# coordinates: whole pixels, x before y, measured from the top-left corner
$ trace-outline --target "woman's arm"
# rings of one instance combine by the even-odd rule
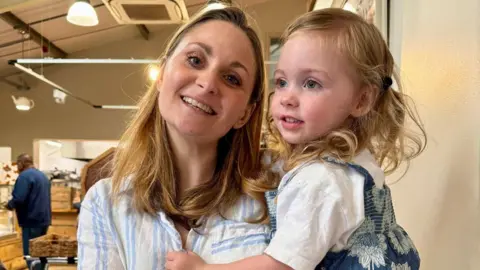
[[[115,243],[113,230],[113,222],[110,214],[112,210],[108,197],[108,193],[105,192],[105,182],[101,181],[90,188],[81,204],[77,236],[78,244],[78,269],[125,269],[120,257]]]

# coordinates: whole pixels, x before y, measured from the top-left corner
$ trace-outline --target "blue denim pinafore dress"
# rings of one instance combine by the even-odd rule
[[[360,166],[354,164],[342,162],[332,158],[325,158],[325,161],[340,166],[346,166],[354,170],[363,175],[365,180],[364,191],[365,220],[361,225],[351,236],[344,250],[335,252],[331,251],[327,253],[315,270],[381,270],[389,269],[396,270],[418,270],[420,266],[420,260],[418,252],[410,238],[402,227],[397,224],[394,213],[390,189],[385,184],[383,188],[376,188],[372,177],[367,170]],[[271,223],[272,232],[270,236],[270,240],[274,236],[276,229],[276,206],[275,199],[282,190],[300,169],[309,164],[308,162],[285,174],[284,179],[287,178],[284,184],[277,190],[268,191],[265,195],[267,202]]]

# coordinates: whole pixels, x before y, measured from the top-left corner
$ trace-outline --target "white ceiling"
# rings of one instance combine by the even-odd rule
[[[17,73],[17,71],[7,64],[8,60],[20,58],[38,58],[52,55],[42,53],[42,45],[51,49],[52,44],[68,54],[80,51],[108,43],[131,38],[136,36],[140,36],[140,32],[135,25],[119,25],[112,16],[103,4],[101,0],[91,0],[91,5],[96,6],[96,11],[99,18],[99,25],[92,27],[80,27],[68,23],[65,17],[72,0],[0,0],[0,12],[10,12],[24,22],[29,25],[30,29],[35,30],[52,43],[38,44],[31,40],[23,40],[22,33],[1,19],[0,20],[0,79],[11,74]],[[207,2],[205,0],[184,0],[189,12],[191,14]],[[236,0],[241,6],[245,7],[273,0]],[[151,32],[161,31],[165,26],[159,25],[146,25],[147,29]],[[8,2],[12,4],[10,7],[5,4]]]

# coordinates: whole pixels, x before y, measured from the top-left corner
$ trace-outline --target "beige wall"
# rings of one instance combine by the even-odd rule
[[[429,137],[429,146],[421,157],[414,161],[406,177],[392,187],[398,219],[412,236],[419,249],[423,260],[421,269],[433,270],[468,269],[480,269],[480,250],[478,245],[480,241],[478,217],[479,212],[480,124],[480,19],[480,2],[476,0],[467,0],[455,2],[444,0],[403,0],[403,8],[392,12],[396,13],[403,10],[401,24],[393,27],[401,30],[403,39],[394,46],[402,52],[395,52],[396,57],[401,57],[401,68],[404,82],[409,92],[418,103],[419,112],[423,118]]]
[[[128,112],[119,110],[95,110],[68,97],[65,105],[54,104],[51,87],[27,76],[33,89],[23,95],[35,100],[36,106],[31,112],[20,112],[16,110],[10,97],[11,94],[22,95],[9,87],[0,83],[0,146],[11,146],[14,157],[22,152],[32,153],[33,139],[37,138],[78,139],[118,139],[124,128]],[[45,75],[53,81],[80,96],[99,104],[130,104],[134,102],[128,97],[137,98],[146,86],[145,73],[141,65],[78,65],[58,66],[45,68]],[[173,29],[170,27],[158,33],[154,33],[149,41],[138,38],[115,43],[72,55],[71,57],[108,58],[156,58],[161,53],[167,38],[172,34]],[[306,0],[276,0],[254,6],[248,9],[257,22],[262,31],[261,35],[266,43],[269,34],[282,32],[286,25],[297,16],[306,11]]]

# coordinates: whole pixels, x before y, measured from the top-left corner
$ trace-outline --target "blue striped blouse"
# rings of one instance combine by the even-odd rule
[[[111,189],[111,182],[109,178],[98,182],[88,191],[82,203],[77,236],[78,242],[78,269],[142,269],[165,269],[166,252],[186,249],[191,250],[198,254],[208,263],[226,263],[252,256],[262,254],[267,245],[270,230],[267,225],[255,224],[249,224],[244,220],[257,217],[260,213],[260,205],[255,201],[246,197],[242,197],[234,208],[227,213],[228,220],[217,216],[208,217],[201,228],[190,231],[187,238],[186,247],[182,247],[181,237],[175,228],[172,221],[161,211],[156,217],[134,211],[130,206],[132,196],[128,190],[114,207],[110,199]]]

